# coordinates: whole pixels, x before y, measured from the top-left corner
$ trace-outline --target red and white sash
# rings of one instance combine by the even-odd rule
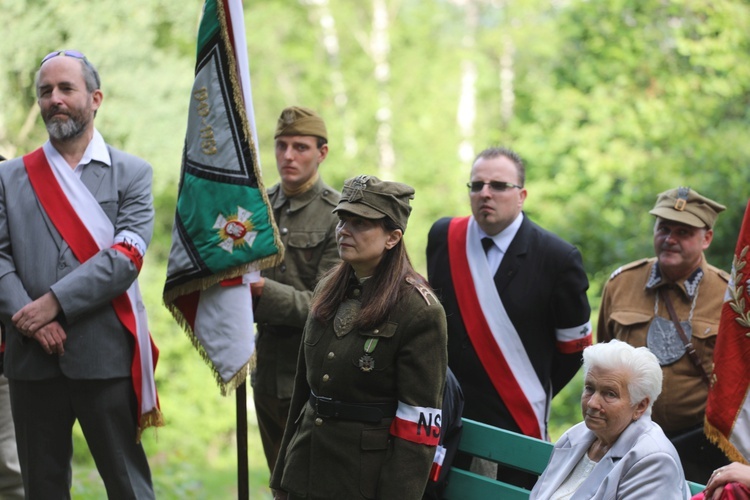
[[[115,228],[94,197],[72,170],[48,161],[43,149],[39,148],[23,158],[30,182],[42,207],[79,262],[83,263],[105,248],[112,248],[129,257],[140,271],[146,246],[142,238],[133,232],[126,230],[114,235]],[[133,336],[135,341],[134,357],[131,368],[134,389],[139,403],[138,422],[139,432],[150,425],[163,425],[154,378],[154,371],[158,357],[158,351],[149,334],[146,313],[136,279],[127,291],[113,300],[112,305],[120,321]]]
[[[480,240],[477,224],[473,217],[452,218],[448,231],[448,246],[451,274],[458,304],[467,333],[482,364],[497,391],[523,434],[541,439],[547,439],[546,425],[549,409],[549,397],[543,387],[530,361],[520,338],[503,305],[493,280]]]

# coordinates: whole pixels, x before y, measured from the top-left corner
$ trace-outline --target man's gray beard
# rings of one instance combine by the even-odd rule
[[[86,127],[86,124],[77,120],[70,115],[68,120],[52,120],[46,124],[47,131],[52,138],[59,141],[68,141],[78,137],[83,133]]]

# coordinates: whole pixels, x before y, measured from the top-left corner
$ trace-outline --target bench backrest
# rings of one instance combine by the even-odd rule
[[[547,464],[553,449],[552,443],[491,426],[483,423],[464,418],[462,435],[459,444],[459,450],[474,456],[541,476]],[[530,491],[462,469],[452,467],[448,477],[448,484],[443,498],[447,500],[494,499],[513,500],[528,500]],[[704,489],[704,485],[688,482],[692,495]]]

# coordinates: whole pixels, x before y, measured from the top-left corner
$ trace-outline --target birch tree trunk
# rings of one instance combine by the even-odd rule
[[[322,45],[326,53],[330,69],[328,73],[334,98],[334,103],[341,122],[341,129],[343,133],[343,146],[344,156],[350,159],[355,157],[357,152],[357,144],[349,111],[347,105],[349,101],[343,73],[341,67],[340,46],[335,21],[330,8],[329,0],[300,0],[301,4],[308,6],[308,16],[312,24],[320,25],[322,40]]]
[[[514,114],[515,96],[515,89],[514,85],[515,79],[515,69],[514,65],[515,57],[515,46],[511,37],[507,35],[503,37],[503,49],[500,59],[500,72],[499,76],[501,97],[500,112],[502,125],[503,129],[507,129]]]
[[[392,141],[392,114],[390,94],[388,88],[391,74],[389,62],[390,49],[389,32],[389,15],[385,0],[373,0],[373,12],[372,31],[370,41],[370,53],[374,63],[374,76],[377,86],[377,92],[378,106],[375,117],[378,124],[376,139],[378,151],[378,176],[384,180],[394,180],[395,160],[395,153]]]
[[[461,66],[461,88],[457,111],[457,122],[461,139],[458,148],[458,156],[462,165],[467,165],[473,160],[475,153],[473,143],[475,134],[476,110],[476,87],[478,72],[474,56],[476,44],[476,34],[479,20],[478,7],[474,0],[463,0],[456,3],[463,4],[465,14],[464,19],[465,31],[462,41],[464,56]]]

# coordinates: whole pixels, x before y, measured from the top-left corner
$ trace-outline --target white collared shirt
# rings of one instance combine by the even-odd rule
[[[81,176],[83,167],[94,161],[99,161],[111,167],[111,158],[105,142],[98,130],[94,129],[93,136],[86,149],[78,165],[73,170],[77,177]],[[70,168],[62,156],[54,147],[49,140],[43,144],[43,149],[49,163],[55,163],[62,162],[58,164]]]
[[[523,221],[523,212],[520,212],[513,222],[500,232],[493,236],[489,236],[483,231],[481,227],[477,227],[480,238],[489,237],[493,240],[494,244],[486,253],[491,274],[494,277],[510,244],[515,237]]]

